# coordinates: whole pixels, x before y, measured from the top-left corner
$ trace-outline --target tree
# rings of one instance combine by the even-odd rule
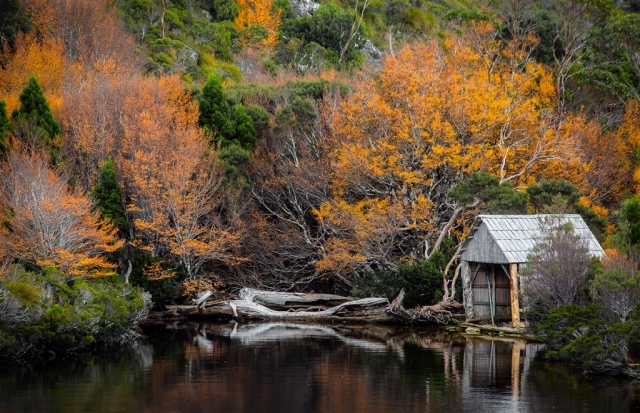
[[[31,11],[33,15],[33,22],[40,32],[41,37],[58,41],[63,47],[59,57],[69,63],[77,66],[69,71],[79,77],[71,80],[75,82],[82,80],[84,70],[94,73],[108,74],[112,76],[129,77],[138,73],[142,67],[142,63],[137,54],[135,38],[126,31],[122,20],[111,6],[111,2],[107,0],[86,1],[82,0],[62,0],[52,3],[47,0],[31,0]]]
[[[262,106],[253,104],[250,104],[246,106],[245,110],[247,114],[251,119],[255,130],[256,130],[256,136],[262,136],[270,129],[271,125],[271,121],[272,117],[266,109]]]
[[[540,223],[542,228],[540,238],[528,258],[528,262],[522,273],[522,285],[525,301],[530,311],[537,311],[543,315],[549,314],[552,309],[576,303],[580,300],[579,293],[586,285],[590,259],[588,241],[575,232],[570,223],[562,223],[560,217],[551,215]]]
[[[248,189],[249,176],[246,170],[247,167],[250,163],[250,154],[244,149],[235,143],[224,147],[219,151],[217,153],[219,164],[224,172],[224,183],[227,188],[236,189]]]
[[[31,27],[31,16],[27,9],[27,4],[19,0],[9,0],[0,4],[0,49],[6,44],[13,49],[15,45],[14,41],[20,32],[27,33]]]
[[[587,110],[603,111],[603,105],[607,105],[607,112],[611,112],[616,115],[613,121],[618,122],[624,108],[630,100],[640,101],[640,59],[636,52],[640,44],[640,17],[634,13],[626,13],[619,10],[614,10],[609,13],[605,21],[592,29],[583,55],[580,62],[581,69],[578,73],[578,83],[589,85],[587,93],[596,94],[587,102],[594,107]],[[611,114],[596,114],[600,118],[607,119]],[[578,104],[583,103],[578,100]]]
[[[349,280],[339,275],[316,272],[316,266],[323,253],[326,234],[318,222],[314,211],[327,201],[330,193],[329,185],[332,171],[330,166],[333,140],[330,136],[328,117],[319,116],[314,107],[323,103],[293,104],[294,97],[276,113],[275,132],[264,134],[262,144],[257,146],[251,156],[251,164],[248,168],[251,179],[251,198],[250,209],[243,219],[249,235],[243,243],[247,255],[251,254],[252,258],[242,266],[236,282],[254,285],[258,278],[261,284],[278,290],[320,289],[350,292]],[[305,82],[295,94],[308,94],[312,91],[319,99],[323,96],[333,96],[321,82]],[[298,123],[300,115],[313,113],[312,117],[304,116],[306,121]],[[291,110],[286,111],[294,117],[280,115],[288,105]]]
[[[123,174],[126,196],[130,200],[125,211],[128,221],[133,223],[134,239],[131,244],[152,257],[161,258],[166,265],[156,262],[146,268],[147,275],[158,279],[175,275],[177,270],[183,270],[187,277],[193,278],[208,276],[207,265],[213,262],[224,265],[233,265],[243,261],[237,251],[241,237],[241,230],[235,227],[237,216],[231,213],[223,217],[219,212],[228,202],[232,204],[231,196],[224,191],[222,168],[218,164],[215,151],[210,150],[206,137],[198,126],[199,111],[189,92],[185,92],[180,77],[174,76],[153,80],[141,81],[131,103],[136,107],[145,107],[143,112],[127,114],[133,118],[125,120],[125,138],[115,161]]]
[[[255,42],[252,38],[253,26],[258,26],[263,28],[266,32],[264,36],[259,40],[258,47],[270,49],[274,47],[279,41],[278,31],[281,23],[280,15],[282,10],[273,8],[273,0],[238,0],[239,12],[235,20],[236,26],[240,35],[240,43],[247,46]]]
[[[9,152],[11,145],[11,139],[10,135],[11,127],[6,111],[6,103],[0,99],[0,159],[5,158]]]
[[[630,248],[634,248],[640,244],[640,198],[635,196],[623,202],[621,206],[621,215],[618,224],[619,232],[613,237],[619,249],[625,252]]]
[[[360,52],[364,46],[366,39],[362,26],[358,24],[360,20],[357,15],[357,9],[355,18],[351,12],[344,10],[334,2],[330,2],[321,5],[312,15],[285,22],[282,31],[285,36],[303,39],[308,42],[314,42],[334,52],[334,63],[344,62],[349,63],[357,60]],[[362,8],[363,13],[366,6]]]
[[[511,213],[512,214],[526,212],[526,193],[515,191],[509,181],[500,184],[498,178],[486,172],[477,173],[473,171],[468,178],[452,188],[449,192],[449,197],[463,205],[467,205],[472,204],[478,200],[487,203],[489,209],[492,213],[499,214]]]
[[[206,0],[205,3],[209,8],[211,15],[213,21],[219,22],[227,20],[234,21],[239,13],[239,8],[238,3],[234,0]]]
[[[223,147],[226,141],[232,141],[236,135],[236,127],[230,107],[228,103],[223,89],[221,81],[213,72],[207,80],[199,100],[200,113],[199,120],[199,125],[211,134],[216,142],[222,142]]]
[[[100,218],[109,220],[114,225],[124,233],[126,233],[128,226],[124,212],[122,191],[118,181],[117,173],[112,159],[108,159],[102,166],[98,183],[91,194],[96,203],[96,206],[100,212]]]
[[[437,43],[407,46],[384,59],[384,65],[374,77],[360,76],[353,84],[353,92],[325,115],[331,122],[335,148],[332,153],[331,200],[319,207],[317,216],[327,236],[323,257],[316,265],[324,271],[368,271],[367,267],[392,268],[404,257],[423,256],[425,241],[435,241],[436,247],[449,231],[461,244],[486,194],[466,205],[455,200],[448,191],[474,172],[484,172],[495,177],[494,183],[486,182],[484,191],[494,192],[496,210],[522,207],[523,194],[514,193],[513,188],[523,187],[535,177],[561,178],[579,181],[580,162],[576,143],[588,129],[583,118],[563,115],[553,110],[555,98],[552,73],[543,66],[531,61],[521,66],[496,51],[494,27],[485,21],[460,28],[461,32],[446,39],[443,46]],[[519,59],[520,53],[510,53]],[[351,265],[344,266],[347,257]]]
[[[554,47],[556,41],[561,41],[563,46],[561,55],[554,49],[554,59],[556,63],[556,74],[555,86],[558,108],[563,111],[567,94],[567,85],[570,78],[576,75],[576,71],[571,70],[573,65],[578,59],[586,44],[591,29],[596,22],[604,19],[610,10],[614,8],[613,1],[609,0],[562,0],[555,4],[558,17],[559,29],[554,39]]]
[[[553,204],[555,197],[560,196],[565,200],[567,208],[572,208],[577,203],[580,198],[581,194],[579,190],[576,186],[565,180],[552,180],[545,180],[537,184],[534,184],[527,187],[527,192],[531,203],[538,212],[543,212],[544,208]]]
[[[49,167],[45,157],[37,153],[33,154],[16,148],[10,154],[2,170],[0,204],[4,207],[2,212],[5,223],[0,237],[4,238],[10,256],[22,263],[38,267],[54,266],[69,275],[88,278],[113,275],[115,266],[105,259],[104,255],[121,247],[123,243],[115,238],[115,228],[107,221],[101,220],[90,199],[80,192],[72,191],[67,187],[66,180],[56,175]]]
[[[251,117],[249,117],[244,107],[240,104],[233,107],[233,119],[236,124],[236,140],[243,149],[250,151],[254,148],[257,138],[257,133]]]
[[[35,76],[32,76],[19,98],[21,104],[19,108],[13,111],[12,116],[13,123],[33,121],[35,126],[42,131],[42,140],[41,144],[45,145],[49,150],[53,163],[56,163],[56,157],[60,149],[60,145],[58,140],[61,130],[59,123],[54,118],[46,98],[40,85]]]
[[[88,77],[79,87],[65,89],[63,96],[65,107],[60,116],[61,123],[65,126],[62,137],[65,159],[65,165],[71,169],[79,185],[91,191],[98,183],[102,166],[110,159],[115,159],[124,137],[123,132],[126,126],[125,120],[134,117],[134,113],[145,111],[145,106],[136,106],[132,105],[138,84],[146,84],[143,78],[113,78],[103,75],[97,75]]]
[[[636,310],[637,305],[640,300],[640,275],[638,271],[638,267],[640,263],[640,252],[636,246],[629,250],[627,254],[616,252],[609,254],[602,264],[602,270],[597,273],[590,285],[603,314],[608,315],[608,319],[614,322],[618,321],[622,322],[626,322],[632,312]]]

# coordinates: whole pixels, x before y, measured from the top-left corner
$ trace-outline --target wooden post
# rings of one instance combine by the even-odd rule
[[[494,312],[494,302],[492,296],[491,275],[492,271],[490,269],[487,264],[485,264],[485,273],[487,281],[487,287],[489,299],[490,312],[492,325],[495,325]]]
[[[526,348],[526,344],[520,341],[515,341],[512,346],[511,372],[512,394],[514,401],[519,401],[520,391],[520,361],[521,363],[520,356],[522,350],[523,352]]]
[[[510,275],[510,297],[512,325],[515,328],[524,326],[520,320],[519,290],[519,277],[517,269],[517,264],[513,263],[509,265]]]

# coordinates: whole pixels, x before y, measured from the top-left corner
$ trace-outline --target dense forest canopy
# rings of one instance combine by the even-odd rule
[[[314,3],[282,0],[63,0],[56,2],[11,0],[0,7],[0,156],[2,160],[0,250],[4,271],[18,264],[35,273],[50,265],[67,274],[82,277],[117,274],[153,293],[156,303],[191,296],[201,290],[234,291],[241,286],[349,293],[403,272],[439,250],[446,265],[435,266],[447,279],[456,267],[456,252],[478,213],[572,212],[581,214],[609,250],[628,251],[630,242],[619,233],[635,224],[621,207],[640,192],[640,60],[640,18],[637,3],[600,0],[507,0],[496,2],[365,0]],[[40,193],[38,200],[20,192]]]

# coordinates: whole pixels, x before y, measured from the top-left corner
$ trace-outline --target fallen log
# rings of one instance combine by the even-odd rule
[[[180,306],[179,312],[186,318],[202,318],[222,320],[288,320],[293,321],[307,320],[333,322],[394,322],[405,324],[440,325],[457,324],[465,320],[465,316],[458,302],[448,301],[434,305],[407,310],[402,305],[404,294],[404,289],[390,305],[386,298],[371,298],[357,299],[328,294],[310,294],[263,291],[244,287],[239,294],[239,299],[213,302],[202,300],[210,294],[205,293],[200,295],[197,306]]]
[[[244,300],[232,300],[227,302],[231,308],[235,317],[242,317],[250,319],[295,319],[308,318],[315,319],[327,316],[333,316],[346,315],[353,316],[378,315],[383,312],[388,305],[388,300],[385,298],[366,298],[364,299],[351,301],[324,310],[316,311],[298,311],[294,312],[273,310],[260,304]]]
[[[240,291],[238,300],[219,301],[211,303],[207,302],[195,309],[187,310],[184,315],[219,316],[241,319],[277,320],[290,319],[294,320],[307,319],[315,319],[342,317],[378,317],[383,315],[389,303],[386,298],[366,298],[356,300],[350,297],[344,297],[326,294],[309,294],[270,292],[246,288]]]
[[[300,309],[306,309],[312,307],[317,307],[327,309],[354,300],[353,298],[329,294],[288,293],[284,292],[279,292],[265,291],[248,288],[243,288],[238,295],[240,299],[259,304],[276,311],[286,311]]]

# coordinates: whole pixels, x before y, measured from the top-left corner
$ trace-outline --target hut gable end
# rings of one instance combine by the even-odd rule
[[[463,261],[494,263],[509,263],[508,259],[503,252],[500,246],[493,237],[486,223],[483,222],[469,237],[474,237],[467,240],[467,245],[464,246],[465,250],[461,258]]]
[[[521,263],[527,262],[528,256],[542,236],[543,222],[551,216],[548,215],[479,215],[470,234],[465,243],[461,257],[461,261],[502,264]],[[605,253],[597,240],[581,217],[576,214],[567,214],[552,217],[559,223],[571,223],[576,233],[588,241],[590,254],[600,257]]]

